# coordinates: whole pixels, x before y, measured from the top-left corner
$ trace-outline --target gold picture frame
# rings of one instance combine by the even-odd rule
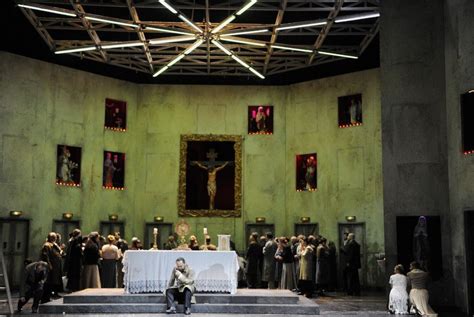
[[[241,217],[241,186],[242,164],[242,136],[238,135],[204,135],[192,134],[190,135],[181,135],[180,142],[180,159],[179,182],[178,207],[178,215],[188,217]],[[193,208],[189,208],[189,204],[187,204],[187,198],[190,194],[187,191],[187,179],[188,169],[194,161],[190,160],[188,154],[188,146],[195,147],[201,144],[205,147],[211,144],[221,145],[219,142],[228,146],[233,142],[233,162],[229,165],[234,168],[233,172],[233,208],[219,208],[216,203],[216,208]],[[210,202],[206,204],[211,205]]]

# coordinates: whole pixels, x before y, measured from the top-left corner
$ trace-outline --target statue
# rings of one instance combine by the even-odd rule
[[[415,227],[413,237],[413,252],[414,260],[420,264],[421,268],[428,271],[428,263],[430,255],[430,250],[428,238],[427,221],[425,216],[421,216],[418,218],[418,222]]]

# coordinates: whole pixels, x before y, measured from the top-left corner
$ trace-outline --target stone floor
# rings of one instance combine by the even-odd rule
[[[385,308],[386,306],[386,296],[381,293],[366,293],[359,297],[351,296],[347,296],[342,293],[328,293],[327,296],[315,298],[311,299],[320,305],[321,315],[334,317],[365,316],[374,317],[383,316],[387,317],[389,315]],[[83,315],[69,314],[70,317],[103,317],[107,316],[120,317],[140,317],[151,316],[158,317],[171,316],[164,314],[155,314],[151,315],[147,314],[91,314]],[[463,314],[450,311],[438,311],[440,317],[463,317]],[[20,315],[31,315],[31,299],[21,312]],[[6,304],[0,304],[0,314],[7,314],[8,310]],[[196,313],[191,316],[198,317],[217,317],[213,314],[198,314]],[[250,317],[249,315],[227,315],[219,314],[219,317]],[[289,317],[289,315],[270,315],[273,317]],[[266,317],[269,315],[252,315],[251,317]],[[38,317],[43,316],[49,316],[54,317],[59,315],[41,315],[37,314]],[[14,299],[15,306],[18,299],[18,294]],[[290,317],[301,317],[303,316],[293,315]],[[180,316],[183,314],[178,314],[174,316]]]

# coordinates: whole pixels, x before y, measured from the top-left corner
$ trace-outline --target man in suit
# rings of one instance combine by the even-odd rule
[[[32,313],[37,313],[39,303],[43,295],[44,287],[46,281],[48,277],[49,267],[48,263],[42,261],[38,261],[26,265],[24,274],[22,278],[20,293],[20,298],[18,302],[17,310],[20,312],[25,304],[33,297]]]
[[[262,280],[268,283],[268,289],[275,289],[277,286],[276,263],[275,254],[277,250],[278,246],[274,239],[273,235],[270,231],[266,233],[267,241],[263,249],[263,257],[264,255],[263,263],[263,267]]]
[[[344,246],[346,267],[347,283],[347,294],[350,295],[360,296],[360,284],[358,271],[361,267],[360,252],[360,245],[355,241],[355,237],[354,233],[349,233],[348,238],[348,243]]]
[[[176,259],[176,266],[173,268],[166,292],[167,304],[168,309],[166,311],[167,314],[176,314],[176,307],[174,302],[176,297],[179,300],[185,299],[184,300],[185,315],[191,315],[191,302],[194,302],[193,298],[193,294],[195,290],[194,281],[194,273],[192,269],[186,264],[184,258],[181,257]]]

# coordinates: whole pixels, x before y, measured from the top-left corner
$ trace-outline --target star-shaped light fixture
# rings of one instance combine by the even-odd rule
[[[248,0],[219,23],[211,23],[208,9],[205,22],[194,22],[183,13],[178,7],[166,0],[156,0],[160,5],[182,22],[179,26],[175,24],[168,26],[164,23],[156,23],[141,21],[138,15],[134,0],[126,0],[133,21],[95,14],[86,13],[80,1],[70,1],[74,10],[44,4],[38,0],[17,3],[21,9],[55,54],[72,54],[150,73],[155,77],[167,72],[180,62],[193,59],[193,53],[202,46],[206,46],[208,71],[212,54],[217,54],[216,48],[225,55],[218,63],[228,63],[233,60],[248,72],[262,79],[269,73],[269,62],[272,57],[272,53],[287,52],[292,55],[280,58],[286,63],[282,68],[293,69],[291,58],[303,60],[305,65],[313,65],[316,55],[335,59],[348,58],[357,59],[378,30],[378,9],[360,10],[360,13],[338,16],[345,0],[334,0],[334,5],[328,17],[314,20],[307,20],[282,24],[284,10],[288,5],[288,0],[282,0],[276,22],[270,25],[245,25],[243,22],[236,26],[231,24],[256,4],[259,0]],[[322,44],[333,24],[356,21],[366,19],[377,19],[365,36],[358,51],[349,52],[336,46],[325,49]],[[48,32],[60,19],[62,29],[67,25],[87,31],[92,41],[89,45],[84,45],[85,41],[75,40],[53,40]],[[301,45],[277,43],[276,39],[279,33],[294,35],[295,30],[304,35],[303,30],[319,33],[315,45]],[[99,32],[106,28],[110,31],[120,30],[138,33],[139,41],[119,41],[105,42],[100,39]],[[245,46],[249,51],[264,56],[263,61],[254,61],[244,52],[245,57],[238,56],[242,53],[239,46]],[[116,54],[110,57],[108,51],[130,49],[126,59]],[[256,36],[269,33],[272,39],[265,41],[241,36]],[[156,33],[170,34],[170,36],[149,39],[145,36]],[[170,48],[167,44],[174,44],[175,56],[168,50],[166,54],[159,53]],[[46,13],[46,17],[34,15],[34,11]],[[281,72],[281,66],[274,67],[274,73]],[[146,61],[137,54],[145,52]],[[60,18],[47,18],[51,14]],[[198,64],[203,62],[195,60]],[[144,67],[145,61],[148,67]]]

